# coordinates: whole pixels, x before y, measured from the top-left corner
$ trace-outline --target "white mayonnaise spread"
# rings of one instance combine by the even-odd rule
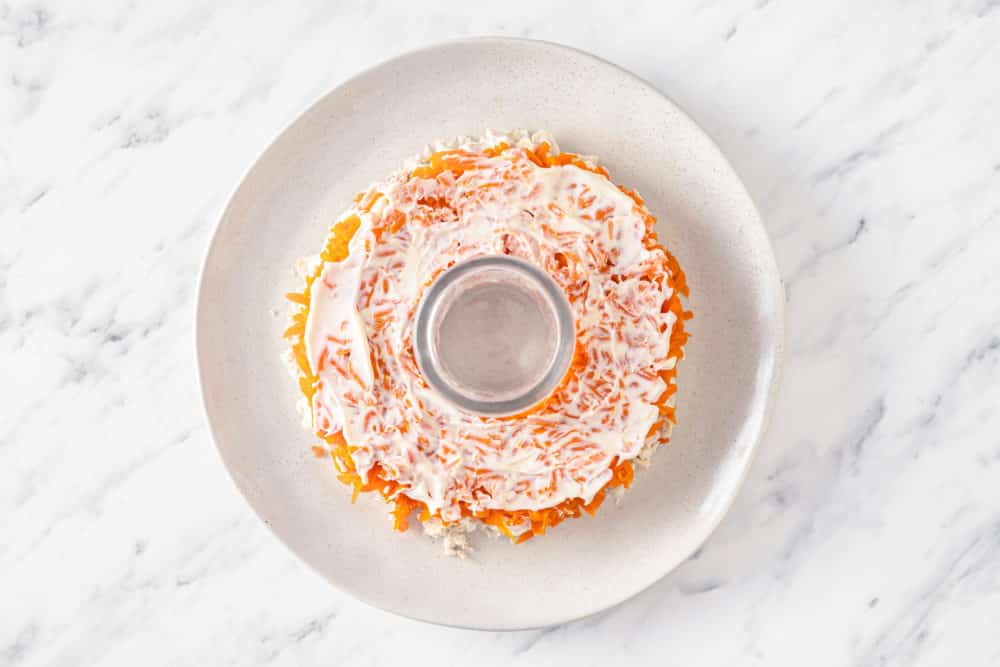
[[[462,511],[544,509],[574,497],[588,502],[610,481],[612,460],[647,462],[651,444],[661,441],[669,427],[658,404],[668,386],[660,376],[677,362],[668,342],[677,317],[663,305],[674,295],[665,251],[648,239],[648,211],[595,169],[595,163],[538,165],[527,152],[547,144],[549,156],[559,154],[554,140],[546,134],[520,132],[436,146],[433,150],[452,149],[452,166],[435,175],[426,172],[431,153],[386,180],[370,187],[340,220],[359,219],[346,260],[325,263],[312,286],[305,336],[307,358],[318,383],[311,407],[313,428],[322,434],[343,433],[359,474],[365,478],[376,464],[409,497],[424,503],[446,523],[460,521]],[[462,412],[426,386],[415,362],[412,348],[415,311],[426,288],[442,271],[464,259],[495,254],[511,254],[542,268],[567,292],[577,327],[577,355],[564,383],[537,411],[513,418],[486,418]]]

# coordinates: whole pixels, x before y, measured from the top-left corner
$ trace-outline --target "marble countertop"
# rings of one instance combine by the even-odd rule
[[[909,3],[680,0],[668,3],[503,2],[487,9],[442,2],[253,3],[17,0],[0,4],[0,649],[0,665],[620,665],[997,665],[1000,658],[1000,6],[992,0]],[[390,55],[448,38],[485,34],[537,37],[586,49],[634,71],[668,93],[717,139],[755,197],[771,236],[787,291],[788,357],[772,428],[731,513],[703,549],[666,579],[617,608],[574,624],[533,632],[494,634],[433,627],[382,613],[333,591],[274,539],[228,481],[202,418],[196,386],[192,333],[196,274],[218,212],[245,169],[281,129],[323,92]]]

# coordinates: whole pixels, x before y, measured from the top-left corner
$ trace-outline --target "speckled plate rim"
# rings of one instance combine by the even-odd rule
[[[217,452],[231,481],[269,531],[299,560],[307,565],[337,590],[371,606],[405,618],[451,628],[485,631],[519,631],[536,629],[578,621],[608,611],[626,603],[670,574],[693,554],[711,537],[734,503],[753,463],[761,443],[770,427],[783,372],[785,346],[787,337],[784,290],[773,249],[768,241],[766,255],[761,258],[776,305],[773,324],[775,334],[772,341],[770,379],[762,409],[762,417],[738,476],[732,485],[731,491],[684,556],[664,569],[662,574],[599,608],[588,609],[543,623],[490,625],[451,623],[425,618],[383,605],[356,591],[345,587],[321,571],[292,547],[249,499],[220,445],[218,429],[206,396],[206,368],[202,338],[204,326],[202,312],[205,305],[205,280],[209,263],[220,242],[222,226],[244,184],[299,120],[318,107],[341,88],[415,56],[455,46],[483,44],[518,46],[528,44],[570,52],[616,71],[657,96],[701,133],[703,138],[719,155],[728,170],[728,176],[739,184],[754,213],[754,222],[766,240],[768,235],[752,197],[714,138],[671,98],[641,77],[614,63],[584,50],[552,41],[500,36],[476,36],[442,41],[407,51],[380,62],[343,81],[308,105],[279,131],[255,160],[240,176],[226,197],[203,255],[196,281],[196,297],[193,310],[194,325],[192,339],[197,368],[198,388],[203,414]]]

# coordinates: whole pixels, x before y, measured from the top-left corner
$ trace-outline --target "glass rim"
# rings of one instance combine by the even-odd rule
[[[514,415],[532,408],[550,395],[558,387],[569,368],[575,349],[575,323],[572,310],[564,292],[544,270],[524,260],[506,255],[488,255],[465,260],[446,270],[433,281],[422,297],[416,312],[413,343],[416,360],[427,384],[459,409],[484,417],[500,417]],[[516,273],[534,285],[545,298],[555,317],[557,331],[555,352],[543,376],[518,396],[491,401],[471,396],[458,390],[443,377],[435,354],[431,328],[441,299],[451,287],[472,274],[493,268]]]

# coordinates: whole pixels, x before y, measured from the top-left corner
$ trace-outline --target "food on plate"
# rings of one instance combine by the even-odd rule
[[[443,538],[450,553],[465,554],[467,532],[483,525],[519,543],[540,535],[566,519],[594,513],[614,490],[631,486],[635,465],[646,466],[655,447],[667,442],[674,422],[677,362],[684,356],[687,284],[678,262],[656,237],[655,220],[638,194],[615,184],[596,159],[561,151],[549,133],[520,131],[440,144],[396,173],[362,191],[332,226],[320,255],[303,266],[303,289],[287,295],[295,310],[288,331],[289,357],[301,391],[304,418],[319,440],[314,453],[333,460],[338,478],[358,494],[377,491],[390,505],[395,529],[406,530],[414,514],[430,535]],[[465,260],[488,255],[514,256],[543,270],[565,292],[575,320],[575,353],[563,380],[547,398],[519,415],[492,417],[464,412],[429,387],[414,356],[414,322],[422,296],[442,273]]]

